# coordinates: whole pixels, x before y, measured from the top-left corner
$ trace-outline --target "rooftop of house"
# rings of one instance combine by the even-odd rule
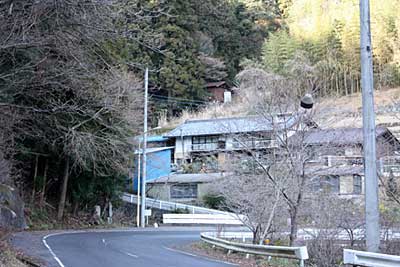
[[[306,175],[311,176],[316,176],[335,175],[340,175],[338,176],[347,175],[363,175],[364,171],[363,166],[336,166],[332,167],[323,167],[307,168],[306,171]]]
[[[224,178],[229,174],[225,173],[200,173],[180,174],[174,173],[167,176],[164,176],[148,182],[146,183],[153,184],[174,183],[203,183],[212,182],[218,179]]]
[[[240,117],[220,118],[200,120],[188,120],[171,131],[164,135],[164,137],[176,137],[189,136],[212,135],[243,133],[260,132],[272,131],[274,128],[274,124],[270,119],[263,116],[249,116],[245,117]],[[285,114],[284,116],[280,116],[280,122],[275,122],[275,125],[283,128],[289,128],[296,124],[299,120],[299,116]]]
[[[215,87],[219,87],[226,84],[226,82],[224,81],[220,81],[216,82],[210,82],[206,84],[206,87],[209,88]]]
[[[336,128],[334,129],[319,129],[311,130],[305,133],[305,138],[304,143],[317,145],[321,144],[335,144],[339,145],[352,144],[363,144],[363,128]],[[376,136],[379,137],[386,133],[391,134],[387,128],[383,127],[376,127]]]

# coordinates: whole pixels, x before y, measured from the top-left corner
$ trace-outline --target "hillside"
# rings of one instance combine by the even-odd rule
[[[315,114],[315,121],[323,128],[334,127],[332,128],[347,127],[362,127],[362,100],[361,93],[356,93],[348,96],[330,97],[316,99]],[[231,104],[211,104],[207,107],[197,112],[190,112],[184,111],[181,116],[168,121],[162,119],[160,127],[168,129],[172,128],[188,119],[200,119],[217,118],[248,115],[248,104],[237,99]],[[400,131],[400,126],[396,126],[400,123],[399,107],[400,103],[400,87],[388,89],[382,89],[375,92],[376,125],[391,125],[391,130],[395,132]]]
[[[336,128],[343,127],[362,127],[362,101],[361,92],[353,95],[334,98],[327,98],[322,100],[316,107],[317,110],[316,115],[316,120],[322,128],[332,127]],[[400,118],[399,114],[400,96],[400,87],[389,89],[383,89],[375,92],[375,97],[376,125],[384,125],[389,126],[393,133],[397,134],[400,133]]]

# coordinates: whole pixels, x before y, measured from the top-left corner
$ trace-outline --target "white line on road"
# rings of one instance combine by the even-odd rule
[[[194,254],[179,250],[174,249],[167,247],[164,246],[164,249],[178,253],[193,257],[204,259],[209,261],[213,261],[222,263],[235,266],[238,266],[238,264],[236,264],[229,262],[214,259],[201,256]]]
[[[64,265],[47,243],[46,241],[47,237],[53,236],[54,235],[58,235],[56,234],[50,234],[43,237],[42,241],[43,243],[49,251],[53,257],[59,265],[61,267],[65,267]]]
[[[127,252],[125,252],[123,253],[131,257],[138,258],[138,256]]]

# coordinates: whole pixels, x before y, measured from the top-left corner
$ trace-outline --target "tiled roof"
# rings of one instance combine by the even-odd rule
[[[229,174],[225,173],[198,173],[194,174],[173,174],[166,176],[164,176],[148,182],[146,182],[152,184],[169,183],[187,183],[212,182],[218,179],[226,177]]]
[[[260,116],[250,116],[248,117],[242,117],[224,118],[200,120],[189,120],[187,121],[163,136],[166,137],[195,136],[204,135],[214,135],[236,133],[245,133],[258,132],[273,131],[273,124],[268,118]],[[288,128],[294,125],[298,120],[298,116],[286,116],[284,120],[280,123],[278,125],[283,128]]]
[[[305,133],[305,138],[304,143],[309,144],[328,144],[326,143],[335,144],[363,144],[363,128],[338,128],[336,129],[311,130]],[[387,128],[381,127],[376,127],[376,136],[378,137],[384,133],[388,131]]]
[[[306,171],[306,175],[311,176],[335,175],[355,175],[353,174],[363,175],[364,171],[363,166],[336,166],[332,167],[321,167],[307,168]]]
[[[206,84],[206,86],[207,88],[212,87],[219,87],[227,83],[224,81],[220,81],[218,82],[210,82]]]

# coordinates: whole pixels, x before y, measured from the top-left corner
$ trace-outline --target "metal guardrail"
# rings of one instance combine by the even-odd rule
[[[343,256],[344,260],[344,264],[351,264],[355,266],[378,267],[400,267],[400,256],[376,253],[352,250],[348,249],[344,249]]]
[[[243,225],[244,216],[240,216],[227,214],[163,214],[163,224],[195,224],[216,225]]]
[[[216,232],[213,237],[210,233],[201,233],[201,239],[206,242],[210,244],[230,250],[244,253],[249,254],[261,255],[274,257],[295,259],[299,260],[299,266],[304,267],[304,261],[309,258],[307,248],[306,246],[298,247],[273,246],[261,245],[257,245],[245,243],[234,242],[215,237],[217,234]]]
[[[207,208],[190,205],[178,203],[159,200],[154,199],[150,198],[146,198],[146,208],[154,208],[162,210],[173,211],[179,209],[184,209],[193,214],[224,214],[228,215],[235,216],[235,214],[227,212],[217,210],[213,209],[207,209]],[[137,204],[138,198],[137,196],[132,194],[124,193],[122,196],[122,201],[130,203]]]

